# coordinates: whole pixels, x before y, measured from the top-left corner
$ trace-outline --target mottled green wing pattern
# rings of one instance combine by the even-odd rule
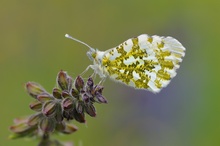
[[[176,71],[179,67],[179,63],[182,61],[182,57],[184,57],[185,53],[185,49],[180,42],[175,39],[171,37],[149,36],[144,34],[134,38],[128,39],[128,40],[116,47],[109,50],[104,53],[102,60],[102,65],[107,73],[111,78],[115,80],[136,88],[145,89],[149,90],[153,92],[160,92],[161,88],[166,87],[172,78],[176,75]]]

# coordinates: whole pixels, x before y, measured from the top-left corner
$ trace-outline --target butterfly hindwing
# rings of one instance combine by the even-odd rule
[[[129,39],[118,46],[107,51],[106,52],[103,57],[102,64],[112,80],[113,79],[123,83],[130,86],[137,88],[146,89],[150,90],[154,92],[159,92],[161,88],[165,87],[176,74],[176,69],[180,68],[179,67],[179,63],[183,60],[181,59],[185,54],[185,49],[175,38],[169,37],[149,36],[144,34],[134,38]]]

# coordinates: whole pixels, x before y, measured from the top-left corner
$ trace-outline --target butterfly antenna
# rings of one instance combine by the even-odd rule
[[[79,40],[73,37],[68,34],[65,34],[65,37],[71,39],[84,45],[91,49],[93,48],[87,44],[86,43]]]

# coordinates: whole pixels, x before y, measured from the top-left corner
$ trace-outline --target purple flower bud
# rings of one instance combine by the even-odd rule
[[[87,103],[87,102],[91,101],[89,99],[89,96],[86,94],[83,94],[82,96],[82,100]]]
[[[30,116],[27,122],[28,125],[31,126],[37,125],[40,121],[43,116],[41,112],[40,113],[36,113],[36,114]]]
[[[55,128],[55,124],[56,125],[54,120],[50,118],[44,118],[40,121],[39,125],[40,129],[44,132],[46,133],[49,132],[53,132]]]
[[[65,134],[70,134],[78,130],[78,129],[75,125],[67,123],[66,124],[65,129],[61,132]]]
[[[37,100],[43,103],[47,101],[53,100],[54,99],[53,96],[52,96],[48,94],[44,93],[42,94],[37,96]]]
[[[67,119],[67,121],[75,119],[74,118],[74,116],[73,109],[69,110],[71,111],[63,111],[62,116]]]
[[[57,123],[61,123],[62,122],[64,118],[62,114],[63,113],[56,113],[55,118],[55,119]]]
[[[69,112],[64,110],[62,114],[62,116],[68,120],[70,120],[70,117]]]
[[[95,117],[96,115],[96,110],[94,106],[92,105],[94,104],[86,104],[85,106],[85,110],[89,116],[90,114],[91,117]]]
[[[49,102],[45,102],[44,106],[43,104],[42,112],[45,116],[49,117],[53,117],[55,115],[57,106],[57,103],[53,101],[47,101]]]
[[[8,138],[13,139],[21,137],[24,137],[29,135],[33,135],[33,133],[35,133],[37,129],[37,128],[36,124],[35,126],[31,126],[27,124],[28,118],[30,117],[26,117],[22,118],[18,118],[14,120],[15,125],[11,126],[10,129],[10,130],[15,133],[9,136],[11,137]]]
[[[78,101],[77,103],[76,101],[76,111],[79,113],[83,113],[83,102],[82,101]]]
[[[94,84],[94,82],[92,78],[90,76],[87,81],[87,87],[88,85],[89,89],[92,89]]]
[[[72,96],[68,93],[70,92],[65,91],[64,90],[61,94],[63,98],[66,98]]]
[[[16,125],[22,123],[26,123],[27,122],[29,117],[18,117],[20,118],[15,118],[13,121]]]
[[[72,81],[71,77],[69,77],[67,73],[61,70],[58,74],[57,78],[57,82],[59,86],[62,90],[66,90],[69,91],[71,89],[72,85]]]
[[[53,90],[53,96],[58,99],[62,99],[61,92],[63,91],[59,90],[61,89],[55,88]]]
[[[95,93],[99,92],[98,93],[102,94],[102,92],[104,88],[103,86],[97,85],[94,87]]]
[[[37,98],[37,96],[43,93],[47,93],[45,89],[40,85],[36,83],[32,82],[28,82],[27,84],[26,82],[26,89],[30,96],[35,97],[33,98]]]
[[[98,92],[97,92],[95,96],[98,101],[98,102],[103,103],[107,103],[107,101],[104,97],[103,95],[102,97],[102,94]]]
[[[33,102],[28,106],[33,110],[36,111],[41,111],[42,107],[42,103],[37,100]]]
[[[31,125],[30,127],[27,123],[20,123],[15,125],[14,125],[10,127],[10,130],[13,132],[17,133],[21,133],[26,132],[29,128],[30,130]]]
[[[72,87],[72,79],[69,75],[67,79],[68,83],[68,91],[71,91]]]
[[[79,113],[75,110],[77,109],[73,109],[73,113],[72,113],[76,121],[80,122],[81,123],[85,123],[86,122],[85,118],[85,114],[82,112],[83,113]]]
[[[78,76],[75,80],[75,88],[79,91],[81,91],[82,90],[84,86],[84,82],[81,76]]]
[[[57,103],[56,111],[55,116],[56,117],[54,117],[57,123],[61,123],[63,121],[62,110],[61,103]]]
[[[78,99],[79,97],[79,93],[76,89],[72,89],[72,96]]]
[[[68,120],[73,120],[74,118],[74,111],[76,110],[72,109],[68,112],[69,116],[68,114]]]
[[[62,106],[64,110],[68,110],[67,111],[73,108],[74,107],[73,100],[70,98],[65,98],[62,102]]]

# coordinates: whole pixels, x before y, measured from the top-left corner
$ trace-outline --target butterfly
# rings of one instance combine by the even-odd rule
[[[108,50],[104,51],[100,51],[91,47],[87,44],[67,34],[64,36],[87,46],[90,49],[87,53],[88,58],[94,63],[88,66],[86,70],[90,68],[94,69],[94,73],[99,75],[103,79],[109,77],[114,80],[129,86],[139,89],[143,89],[148,90],[157,94],[162,88],[167,86],[172,78],[176,76],[176,70],[180,67],[179,63],[182,62],[182,59],[185,55],[185,48],[179,41],[172,37],[163,37],[155,35],[151,36],[146,34],[143,34],[133,38],[131,38],[117,46]]]

